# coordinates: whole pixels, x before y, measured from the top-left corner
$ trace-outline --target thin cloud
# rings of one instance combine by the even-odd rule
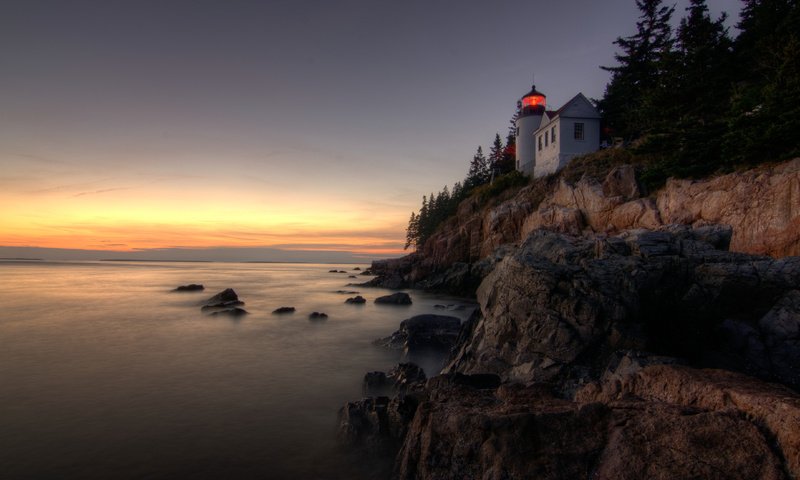
[[[5,155],[22,158],[22,159],[39,163],[51,164],[56,165],[62,165],[69,164],[69,162],[61,160],[43,156],[26,153],[12,152],[6,152]]]
[[[103,194],[115,191],[128,190],[132,189],[132,187],[114,187],[116,188],[98,189],[100,190],[88,191],[80,192],[73,195],[73,197],[79,197],[89,195]]]

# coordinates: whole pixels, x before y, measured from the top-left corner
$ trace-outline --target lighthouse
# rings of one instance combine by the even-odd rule
[[[546,106],[546,99],[545,95],[537,91],[534,85],[530,91],[522,97],[519,103],[518,117],[516,121],[516,148],[517,170],[527,175],[533,175],[536,161],[536,143],[535,132],[539,129]]]

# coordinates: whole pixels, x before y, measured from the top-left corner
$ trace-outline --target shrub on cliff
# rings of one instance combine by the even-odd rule
[[[530,182],[529,178],[518,171],[514,171],[498,177],[492,182],[477,188],[473,190],[472,195],[479,200],[480,204],[484,204],[491,199],[494,198],[512,188],[526,185]]]

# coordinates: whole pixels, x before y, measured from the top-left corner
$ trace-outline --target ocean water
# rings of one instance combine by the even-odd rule
[[[5,262],[0,263],[0,478],[116,479],[219,478],[311,479],[372,478],[384,470],[338,448],[334,438],[338,409],[347,401],[360,398],[363,374],[372,370],[387,370],[401,360],[400,354],[374,346],[371,340],[391,334],[403,319],[419,313],[441,313],[434,304],[468,304],[463,300],[412,292],[413,306],[376,306],[371,300],[390,291],[345,286],[350,282],[362,282],[372,277],[328,273],[334,268],[354,273],[355,265],[116,262],[61,263]],[[197,303],[228,287],[235,289],[250,314],[236,319],[202,314]],[[340,290],[357,290],[369,301],[364,305],[346,305]],[[186,283],[204,283],[205,292],[180,293],[169,290]],[[308,313],[321,310],[330,316],[326,321],[309,321]],[[275,315],[270,312],[281,306],[296,306],[295,314]],[[472,307],[447,313],[466,319],[471,312]],[[423,361],[429,374],[433,360]]]

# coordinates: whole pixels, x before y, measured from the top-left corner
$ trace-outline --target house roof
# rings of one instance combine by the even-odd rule
[[[557,110],[553,111],[546,111],[541,123],[537,131],[543,128],[559,117],[570,118],[576,118],[599,119],[600,116],[593,104],[581,93],[579,93]]]

